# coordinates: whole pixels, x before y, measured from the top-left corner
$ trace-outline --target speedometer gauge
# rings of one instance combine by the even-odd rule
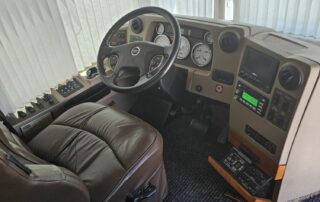
[[[165,47],[166,46],[170,46],[171,43],[169,38],[165,35],[161,34],[163,35],[159,35],[155,37],[154,42],[155,43],[158,45]]]
[[[177,59],[184,59],[189,55],[191,48],[191,46],[189,41],[186,37],[182,36],[181,37],[181,41],[179,50],[178,54]]]
[[[192,49],[191,56],[193,63],[200,67],[203,67],[209,64],[212,58],[212,51],[208,45],[203,43],[198,43],[194,45]]]

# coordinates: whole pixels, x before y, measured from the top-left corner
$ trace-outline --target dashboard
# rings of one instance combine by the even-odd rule
[[[316,82],[309,79],[309,74],[314,70],[312,66],[314,61],[299,57],[293,57],[292,48],[304,51],[308,49],[306,45],[284,37],[267,28],[233,24],[225,22],[179,18],[182,36],[180,48],[175,64],[176,68],[185,69],[188,73],[186,85],[186,90],[230,105],[230,128],[232,141],[244,141],[260,154],[267,158],[275,167],[286,160],[283,150],[294,118],[295,113],[299,107],[299,101],[308,82]],[[127,41],[145,40],[154,42],[162,46],[169,46],[173,39],[171,26],[158,16],[148,15],[132,21],[128,28]]]
[[[174,67],[187,71],[186,91],[224,103],[230,106],[229,119],[229,133],[228,140],[236,149],[245,148],[258,159],[256,165],[268,175],[276,179],[282,179],[283,175],[279,178],[279,169],[288,164],[292,158],[304,161],[302,155],[289,156],[294,149],[294,141],[299,137],[304,138],[300,143],[295,143],[301,152],[304,148],[302,144],[308,142],[308,146],[313,144],[312,133],[304,134],[298,132],[304,117],[318,80],[320,60],[318,56],[319,48],[311,44],[276,32],[268,28],[207,19],[178,17],[182,34],[180,49]],[[139,20],[132,20],[128,26],[126,37],[129,42],[142,40],[154,42],[162,46],[169,46],[172,41],[172,31],[170,26],[162,17],[151,15],[139,16]],[[292,186],[289,182],[287,186]],[[305,139],[309,135],[309,139]]]

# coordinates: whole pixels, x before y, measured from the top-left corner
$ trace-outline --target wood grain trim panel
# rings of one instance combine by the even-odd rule
[[[277,171],[275,175],[274,180],[282,180],[285,172],[286,166],[287,165],[279,165]]]
[[[208,159],[209,162],[214,168],[230,185],[242,196],[243,196],[246,201],[251,202],[271,202],[271,200],[257,197],[250,194],[237,180],[233,178],[233,176],[228,173],[213,157],[209,156]]]

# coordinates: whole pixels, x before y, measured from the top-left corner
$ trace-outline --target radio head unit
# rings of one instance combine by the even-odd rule
[[[244,54],[241,65],[239,73],[239,76],[250,83],[254,85],[258,88],[262,90],[267,93],[270,93],[276,76],[279,64],[278,60],[270,56],[256,50],[250,47],[247,47]]]
[[[260,94],[256,92],[252,89],[245,85],[240,82],[238,82],[236,88],[234,96],[235,99],[246,107],[260,116],[264,117],[268,104],[268,99]]]

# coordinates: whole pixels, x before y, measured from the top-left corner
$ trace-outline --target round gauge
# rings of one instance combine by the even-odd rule
[[[165,30],[164,24],[160,23],[159,23],[156,28],[157,35],[158,34],[163,34]]]
[[[182,36],[181,37],[181,41],[179,50],[177,58],[180,59],[184,59],[189,55],[191,48],[190,42],[189,41],[186,37]]]
[[[203,43],[198,43],[193,46],[191,54],[191,57],[194,63],[195,64],[200,67],[201,67],[205,66],[209,64],[212,58],[212,51],[208,45]]]
[[[212,44],[214,41],[212,34],[210,32],[206,32],[204,36],[204,40],[209,44]]]
[[[163,35],[159,35],[155,37],[154,42],[159,45],[164,47],[165,46],[170,46],[171,43],[169,38],[165,35],[161,34]]]

